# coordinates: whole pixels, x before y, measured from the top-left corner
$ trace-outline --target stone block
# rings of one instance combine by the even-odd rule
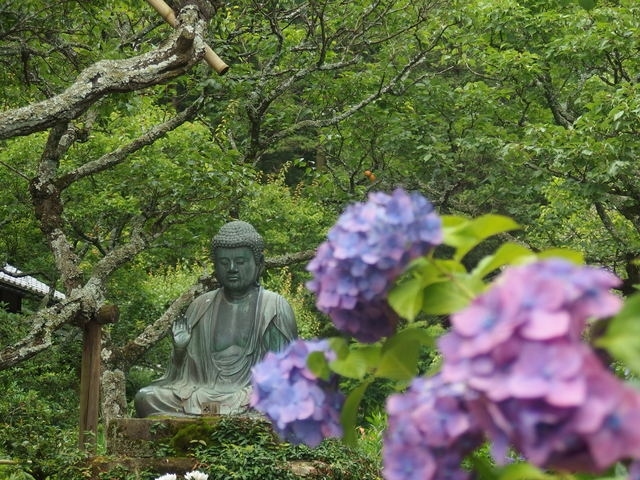
[[[108,455],[135,457],[153,457],[158,455],[159,444],[170,441],[180,430],[191,425],[195,426],[202,425],[213,428],[219,421],[220,416],[210,416],[197,418],[183,417],[124,418],[117,418],[109,420],[107,424],[106,437],[107,451]]]

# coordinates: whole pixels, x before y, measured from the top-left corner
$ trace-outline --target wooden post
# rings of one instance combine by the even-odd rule
[[[79,434],[79,448],[95,452],[97,438],[100,400],[101,354],[102,325],[108,323],[116,323],[119,317],[119,310],[115,305],[105,304],[98,310],[95,320],[87,322],[83,328],[83,345],[80,386],[80,411]]]
[[[90,321],[84,327],[80,390],[80,415],[79,448],[95,451],[99,411],[99,402],[101,363],[100,358],[102,325],[94,321]]]
[[[177,25],[177,19],[175,13],[170,6],[165,3],[164,0],[147,0],[148,3],[162,16],[165,21],[175,28]],[[204,59],[209,65],[212,68],[220,75],[224,75],[229,70],[229,66],[210,48],[208,44],[205,44],[205,52]]]

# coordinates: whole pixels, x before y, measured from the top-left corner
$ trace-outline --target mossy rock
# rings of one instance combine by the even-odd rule
[[[120,418],[109,420],[106,430],[107,454],[112,455],[124,455],[132,457],[155,457],[162,453],[159,448],[185,429],[193,428],[200,425],[211,433],[221,417],[203,417],[199,418],[175,417],[154,417],[152,418]]]

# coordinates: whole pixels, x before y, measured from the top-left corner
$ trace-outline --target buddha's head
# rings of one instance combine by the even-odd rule
[[[264,267],[264,240],[251,224],[243,221],[232,221],[222,226],[212,241],[212,256],[215,266],[216,277],[227,293],[238,296],[243,295],[249,290],[256,285]]]

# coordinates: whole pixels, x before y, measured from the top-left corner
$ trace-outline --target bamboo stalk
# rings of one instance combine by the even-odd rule
[[[220,75],[224,75],[228,71],[229,67],[211,48],[208,44],[205,44],[205,52],[204,59],[208,64],[212,68]],[[174,11],[162,0],[147,0],[148,3],[162,16],[165,21],[175,28],[177,25],[177,18]]]

